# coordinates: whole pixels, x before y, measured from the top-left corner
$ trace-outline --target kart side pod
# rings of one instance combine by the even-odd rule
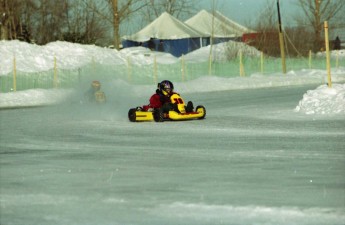
[[[131,108],[128,113],[128,117],[131,122],[149,121],[151,121],[153,120],[153,112],[143,111],[137,111],[137,109],[135,108]]]
[[[106,97],[104,92],[102,91],[97,91],[94,93],[95,101],[98,103],[104,103],[106,101]]]
[[[153,120],[157,122],[162,122],[165,120],[185,120],[200,119],[204,119],[206,115],[206,111],[205,107],[200,105],[196,107],[196,110],[191,112],[186,112],[186,110],[184,102],[180,95],[176,93],[174,93],[170,98],[172,104],[173,104],[177,106],[174,110],[170,110],[167,114],[166,112],[164,113],[161,108],[156,108],[153,112],[149,111],[145,111],[137,110],[137,108],[131,108],[128,113],[128,117],[131,122],[147,121],[151,121]]]
[[[206,110],[204,106],[197,106],[195,111],[191,112],[186,112],[182,113],[174,111],[170,111],[167,113],[163,113],[162,109],[157,109],[153,112],[143,111],[139,111],[135,108],[130,109],[128,113],[128,117],[131,122],[151,121],[153,120],[157,122],[162,122],[166,120],[176,120],[174,121],[183,120],[204,119],[206,115]]]

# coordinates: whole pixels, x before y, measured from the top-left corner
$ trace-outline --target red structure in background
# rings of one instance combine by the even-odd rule
[[[242,35],[242,42],[254,47],[268,55],[273,56],[280,56],[279,41],[279,36],[278,32],[269,31],[271,32],[259,33],[247,33]]]

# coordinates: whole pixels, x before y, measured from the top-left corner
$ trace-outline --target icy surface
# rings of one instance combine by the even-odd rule
[[[327,224],[342,225],[345,218],[344,194],[345,148],[344,114],[312,115],[293,112],[297,101],[313,86],[301,86],[235,90],[184,94],[184,98],[205,106],[207,110],[207,119],[181,122],[145,123],[132,123],[127,120],[127,113],[129,108],[147,101],[147,96],[124,93],[129,88],[118,86],[120,102],[110,94],[106,105],[92,105],[75,101],[73,96],[54,106],[0,110],[0,147],[1,157],[0,186],[1,224],[132,224],[206,224],[282,224],[322,225]]]
[[[146,103],[154,90],[155,85],[133,85],[121,80],[114,80],[104,87],[108,102],[102,106],[86,103],[81,97],[84,90],[46,90],[38,89],[0,94],[0,223],[8,225],[16,224],[75,225],[134,225],[145,224],[156,225],[169,224],[208,225],[212,224],[319,225],[343,225],[345,220],[345,176],[345,162],[344,69],[331,70],[334,82],[331,89],[325,85],[326,72],[318,70],[289,71],[286,75],[278,74],[263,76],[256,74],[243,78],[202,77],[196,80],[175,83],[176,89],[184,99],[193,101],[195,106],[204,105],[207,111],[206,119],[180,122],[156,122],[130,123],[127,118],[128,109]],[[31,46],[32,50],[15,53],[29,60],[28,54],[41,64],[19,64],[18,67],[40,70],[45,64],[39,47]],[[91,46],[78,46],[71,51],[79,54],[80,62],[86,58],[92,60],[88,52],[100,60],[107,50]],[[53,43],[56,55],[61,48],[69,55],[66,43]],[[0,55],[9,43],[1,42]],[[140,50],[135,53],[126,52],[134,57],[141,55]],[[1,64],[7,60],[0,56]],[[67,45],[71,49],[75,45]]]

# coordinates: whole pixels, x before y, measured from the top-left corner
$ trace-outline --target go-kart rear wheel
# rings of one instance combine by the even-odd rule
[[[163,122],[164,120],[164,115],[163,110],[159,108],[160,109],[155,109],[153,113],[153,117],[155,122]]]
[[[136,108],[131,108],[128,113],[128,117],[131,122],[136,122]]]
[[[206,110],[204,106],[200,105],[196,107],[196,112],[203,114],[202,115],[202,117],[197,118],[199,119],[204,119],[206,115]]]

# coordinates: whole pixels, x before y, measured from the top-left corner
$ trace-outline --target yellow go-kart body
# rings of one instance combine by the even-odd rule
[[[95,101],[98,103],[104,103],[106,101],[106,97],[104,92],[102,91],[97,91],[94,93],[95,99]]]
[[[153,111],[139,111],[135,108],[130,109],[128,113],[129,120],[132,122],[149,121],[164,122],[162,121],[169,120],[185,120],[200,119],[204,119],[206,115],[206,111],[205,107],[201,106],[197,106],[195,111],[191,112],[186,112],[185,107],[185,105],[183,99],[177,94],[173,94],[171,97],[171,103],[176,104],[177,106],[177,111],[172,110],[167,113],[163,113],[160,109],[156,109],[152,112]]]

